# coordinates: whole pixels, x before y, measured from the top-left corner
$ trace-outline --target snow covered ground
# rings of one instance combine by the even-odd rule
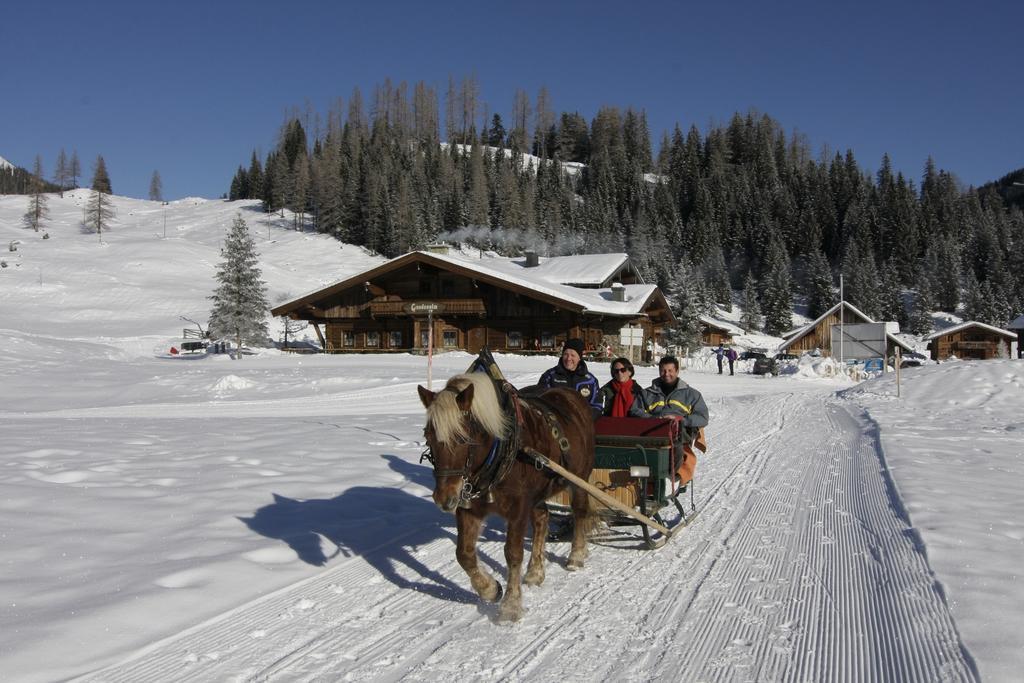
[[[78,229],[84,191],[52,198],[48,240],[20,226],[25,197],[0,197],[0,244],[21,240],[0,271],[0,563],[0,678],[20,681],[277,680],[800,680],[1017,680],[1022,667],[1024,529],[1017,514],[1024,469],[1024,362],[936,364],[905,371],[899,399],[892,375],[855,385],[800,373],[778,378],[718,375],[700,363],[682,375],[705,393],[712,415],[709,452],[698,468],[696,499],[702,510],[695,523],[659,551],[641,550],[633,536],[602,532],[582,573],[564,572],[567,544],[552,544],[546,584],[525,592],[526,617],[516,625],[495,624],[493,607],[479,604],[454,558],[454,523],[430,502],[431,471],[419,461],[423,414],[414,387],[425,382],[425,359],[411,356],[292,356],[270,351],[235,362],[224,356],[168,356],[188,318],[205,322],[223,232],[240,209],[257,239],[273,303],[378,263],[358,248],[290,229],[291,221],[262,215],[249,203],[182,199],[167,206],[167,239],[159,203],[117,198],[118,222],[102,241]],[[514,384],[531,384],[555,359],[502,356],[498,361]],[[495,521],[480,544],[485,564],[501,572],[503,527]],[[435,384],[468,366],[469,356],[455,352],[435,359]],[[647,383],[655,370],[641,367],[637,378]]]

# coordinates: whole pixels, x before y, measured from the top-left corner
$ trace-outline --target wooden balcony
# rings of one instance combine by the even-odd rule
[[[435,301],[443,306],[443,310],[435,314],[441,316],[481,316],[485,314],[486,310],[483,300],[479,299],[440,299]],[[371,317],[377,318],[382,317],[407,317],[411,315],[406,308],[410,304],[423,302],[411,301],[372,301],[369,305]],[[426,317],[425,313],[416,317]]]

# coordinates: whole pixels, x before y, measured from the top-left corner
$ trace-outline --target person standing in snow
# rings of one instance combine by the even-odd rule
[[[644,395],[644,391],[637,382],[633,381],[634,365],[626,357],[618,357],[611,362],[611,368],[612,380],[602,386],[599,393],[603,408],[602,415],[616,417],[648,417]]]
[[[666,417],[678,420],[680,428],[674,451],[680,483],[684,485],[692,479],[696,464],[696,456],[691,446],[700,435],[700,429],[708,425],[709,415],[706,403],[701,393],[679,378],[679,362],[674,356],[665,356],[659,362],[659,376],[645,392],[649,416],[654,417]]]
[[[734,348],[730,347],[725,353],[726,357],[728,361],[730,376],[734,376],[734,365],[738,357],[737,353]],[[720,370],[721,375],[721,362],[719,362]]]
[[[719,376],[723,374],[723,362],[726,352],[722,343],[721,342],[714,351],[716,357],[718,372]]]
[[[558,364],[544,373],[538,383],[538,387],[549,388],[559,386],[570,388],[578,392],[589,403],[595,418],[601,414],[603,408],[599,395],[599,384],[595,376],[589,372],[586,364],[582,358],[584,351],[584,344],[582,340],[577,338],[571,338],[564,343],[560,360]]]

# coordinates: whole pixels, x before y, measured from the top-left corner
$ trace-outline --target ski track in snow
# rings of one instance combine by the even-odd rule
[[[611,531],[594,540],[585,570],[571,574],[563,569],[568,544],[548,544],[547,581],[539,588],[524,587],[525,616],[519,624],[495,624],[496,607],[478,602],[454,556],[454,523],[440,526],[433,540],[418,546],[405,546],[402,539],[424,530],[412,526],[317,575],[239,607],[135,653],[131,659],[78,679],[90,681],[315,680],[433,681],[448,678],[479,680],[890,681],[970,681],[979,680],[915,534],[910,533],[868,423],[839,401],[816,394],[784,394],[765,397],[733,397],[712,402],[711,452],[700,460],[696,493],[701,516],[658,551],[641,550],[636,538]],[[503,532],[490,528],[478,548],[489,571],[504,575]],[[231,413],[260,414],[263,402],[231,403]],[[358,400],[367,392],[351,392],[338,400]],[[387,388],[408,393],[406,385]]]

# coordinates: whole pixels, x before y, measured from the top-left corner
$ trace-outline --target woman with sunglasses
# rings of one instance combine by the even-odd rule
[[[603,415],[615,417],[648,417],[647,408],[643,390],[637,382],[633,381],[634,367],[628,358],[620,357],[614,359],[611,363],[612,380],[604,385],[600,390],[599,395],[603,405]]]

